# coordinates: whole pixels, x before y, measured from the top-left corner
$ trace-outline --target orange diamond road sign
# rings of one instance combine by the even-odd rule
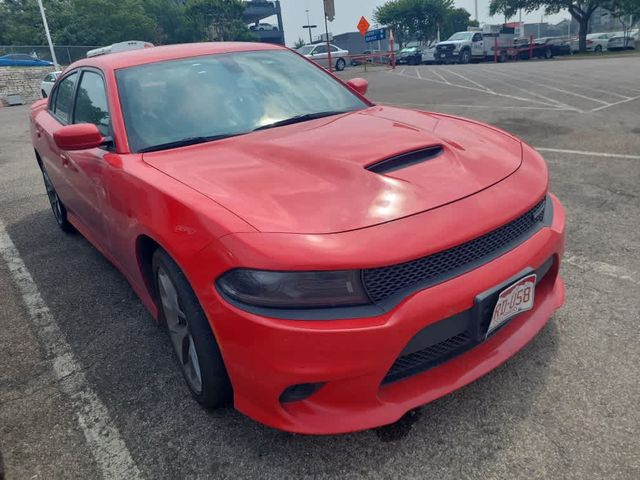
[[[365,36],[370,26],[369,22],[368,22],[364,16],[362,16],[357,26],[358,29],[362,36]]]

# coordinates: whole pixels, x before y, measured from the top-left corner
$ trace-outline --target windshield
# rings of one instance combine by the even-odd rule
[[[417,51],[417,47],[409,47],[401,50],[400,53],[412,53]]]
[[[296,117],[301,121],[308,120],[321,113],[325,115],[363,109],[369,106],[338,81],[292,52],[283,50],[248,52],[197,57],[149,64],[118,70],[116,76],[127,134],[131,151],[138,152],[167,144],[167,149],[184,140],[191,143],[247,133]]]
[[[470,40],[474,34],[476,32],[458,32],[454,34],[447,40],[453,41],[464,40]]]
[[[313,49],[314,49],[315,45],[308,45],[298,48],[296,51],[302,55],[306,55],[310,54]]]

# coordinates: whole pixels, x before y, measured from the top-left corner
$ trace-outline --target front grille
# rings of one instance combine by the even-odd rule
[[[382,383],[384,384],[396,381],[431,368],[461,353],[471,347],[473,344],[471,336],[469,332],[463,332],[436,344],[407,355],[401,356],[396,360],[391,368],[386,375]]]
[[[373,302],[380,302],[396,294],[419,287],[423,288],[441,282],[472,269],[485,262],[505,252],[517,244],[523,238],[538,228],[543,222],[545,211],[546,199],[543,200],[527,212],[509,223],[493,231],[478,238],[444,251],[415,260],[395,265],[363,270],[363,282],[367,293]]]
[[[436,47],[436,51],[440,52],[441,51],[447,51],[454,50],[455,46],[453,45],[439,45],[437,46]]]

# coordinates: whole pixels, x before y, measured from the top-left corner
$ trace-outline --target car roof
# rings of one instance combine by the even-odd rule
[[[106,70],[113,70],[152,63],[206,55],[253,51],[276,50],[285,50],[286,48],[278,45],[262,43],[238,42],[210,42],[208,43],[201,43],[181,44],[152,47],[108,54],[83,59],[73,63],[68,69],[84,66],[91,66]]]

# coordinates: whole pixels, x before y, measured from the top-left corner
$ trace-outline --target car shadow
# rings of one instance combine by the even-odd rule
[[[151,478],[206,478],[214,476],[250,476],[249,468],[262,477],[287,478],[373,475],[401,464],[409,455],[419,455],[426,468],[430,461],[437,461],[453,475],[458,469],[454,458],[473,458],[478,462],[498,462],[513,427],[537,413],[533,407],[545,384],[557,347],[557,329],[553,319],[534,340],[513,358],[486,376],[454,393],[411,412],[392,425],[357,433],[332,436],[305,436],[278,431],[252,421],[231,408],[208,412],[199,407],[189,394],[173,355],[170,342],[152,320],[123,276],[79,234],[64,234],[57,227],[49,210],[43,209],[10,225],[8,231],[78,361],[85,367],[85,376],[107,407],[138,466]]]

